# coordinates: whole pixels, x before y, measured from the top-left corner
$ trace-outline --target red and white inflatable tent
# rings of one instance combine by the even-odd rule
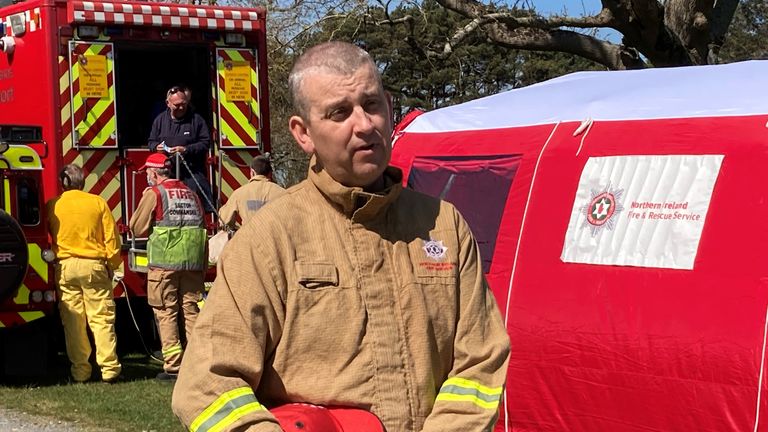
[[[513,347],[497,431],[639,432],[768,431],[768,379],[766,375],[766,332],[768,320],[768,61],[753,61],[726,65],[575,74],[420,115],[396,133],[392,163],[404,169],[409,186],[454,202],[468,220],[479,243],[488,280],[505,319]]]

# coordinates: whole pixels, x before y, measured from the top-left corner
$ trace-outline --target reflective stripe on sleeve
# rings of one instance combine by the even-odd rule
[[[210,405],[191,423],[190,428],[191,432],[216,432],[224,430],[229,426],[245,415],[257,411],[266,409],[259,403],[250,387],[241,387],[222,394]]]
[[[162,353],[164,357],[168,357],[172,355],[182,353],[183,349],[180,343],[178,344],[173,346],[167,349],[162,351]]]
[[[454,402],[461,401],[470,402],[484,409],[497,409],[502,391],[502,387],[490,388],[470,380],[456,377],[452,377],[444,382],[436,399],[438,401],[450,401]]]

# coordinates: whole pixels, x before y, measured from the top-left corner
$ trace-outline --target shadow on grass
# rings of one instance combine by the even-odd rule
[[[65,352],[58,352],[49,362],[43,373],[35,374],[14,375],[4,374],[0,377],[0,385],[11,387],[42,387],[75,384],[70,374],[70,363]],[[146,354],[130,353],[119,358],[122,366],[122,371],[117,383],[122,383],[155,379],[156,375],[163,370],[162,363]],[[87,382],[100,382],[101,378],[99,369],[92,357],[91,362],[93,372],[91,379]]]

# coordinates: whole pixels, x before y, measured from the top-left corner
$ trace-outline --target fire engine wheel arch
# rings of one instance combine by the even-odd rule
[[[0,210],[0,252],[0,286],[0,301],[12,295],[23,281],[26,274],[29,259],[26,239],[21,227],[16,220],[3,210]]]

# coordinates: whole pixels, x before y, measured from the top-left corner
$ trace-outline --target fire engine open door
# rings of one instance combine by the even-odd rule
[[[217,187],[219,201],[222,194],[228,198],[236,188],[248,182],[249,164],[254,157],[263,151],[261,135],[260,97],[259,86],[258,61],[254,51],[250,49],[217,48],[215,104],[216,108],[216,126],[219,145],[216,150],[218,158],[218,172]]]
[[[261,149],[262,141],[260,135],[261,126],[259,85],[258,78],[257,59],[253,50],[245,49],[220,48],[216,50],[217,58],[217,89],[216,93],[219,142],[222,148],[235,148],[239,149],[252,148]]]
[[[71,117],[73,144],[75,148],[117,148],[116,105],[114,78],[114,70],[113,47],[112,43],[71,41],[69,59],[70,75]]]

